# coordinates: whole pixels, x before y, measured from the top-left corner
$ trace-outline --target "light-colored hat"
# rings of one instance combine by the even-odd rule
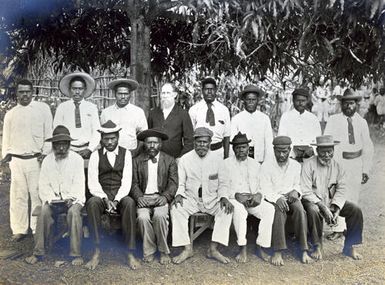
[[[71,138],[69,130],[64,126],[63,125],[59,125],[54,128],[52,137],[45,140],[46,142],[50,142],[67,141],[71,141],[75,140]]]
[[[98,129],[98,133],[99,132],[102,134],[107,134],[119,132],[122,128],[117,126],[115,123],[110,120],[107,121],[107,122],[102,125],[100,129]]]
[[[110,82],[109,82],[107,86],[112,90],[115,90],[115,87],[118,85],[128,85],[129,89],[132,91],[136,90],[138,88],[139,84],[137,81],[131,78],[119,78],[114,80]]]
[[[265,92],[257,86],[250,84],[252,85],[248,85],[243,89],[244,90],[240,92],[239,97],[240,99],[244,99],[244,96],[249,93],[254,93],[258,95],[259,96],[264,96],[265,94]]]
[[[209,129],[205,127],[198,127],[197,129],[196,127],[194,134],[194,138],[199,137],[210,137],[210,139],[213,135],[213,132]]]
[[[340,95],[337,96],[337,97],[340,101],[345,100],[356,100],[360,101],[362,98],[362,96],[356,93],[353,89],[349,88],[345,90],[342,96]]]
[[[334,146],[340,143],[340,141],[335,141],[333,140],[333,136],[329,135],[325,135],[321,136],[317,136],[316,139],[316,143],[311,143],[311,145],[316,146]]]
[[[82,72],[75,72],[66,75],[60,79],[59,84],[59,88],[60,90],[65,96],[70,97],[70,82],[73,78],[77,77],[81,77],[86,83],[86,88],[84,92],[84,98],[88,98],[94,91],[96,86],[95,81],[89,74]]]

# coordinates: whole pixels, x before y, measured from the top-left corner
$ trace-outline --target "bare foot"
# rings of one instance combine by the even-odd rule
[[[217,249],[218,248],[210,248],[207,253],[207,257],[215,259],[220,262],[226,264],[230,263],[230,259],[222,255]]]
[[[127,260],[129,267],[133,270],[135,270],[139,268],[140,267],[140,263],[135,257],[133,254],[134,253],[129,252],[127,256]]]
[[[313,259],[309,256],[306,250],[302,252],[301,262],[305,264],[308,264],[313,263]]]
[[[169,254],[164,253],[160,253],[160,264],[165,265],[169,264],[171,261]]]
[[[83,265],[84,261],[82,257],[76,257],[72,260],[71,264],[74,266],[79,266]]]
[[[261,246],[257,245],[257,249],[256,250],[257,256],[258,256],[263,260],[267,262],[269,262],[270,258],[270,257]]]
[[[35,255],[31,255],[31,256],[25,258],[25,262],[32,265],[38,262],[39,262],[39,258]]]
[[[363,258],[363,256],[357,252],[357,250],[353,247],[349,247],[351,248],[347,248],[343,250],[343,252],[346,256],[350,256],[351,257],[355,260],[362,260]]]
[[[187,259],[193,256],[193,251],[191,247],[186,246],[185,248],[179,255],[174,257],[172,261],[176,264],[179,264],[183,262]]]
[[[147,263],[151,263],[153,262],[155,257],[154,254],[151,254],[143,257],[143,261]]]
[[[271,264],[272,264],[276,266],[283,266],[284,264],[282,256],[282,253],[279,251],[275,251],[272,257],[271,258]]]
[[[95,249],[94,255],[92,256],[91,260],[87,263],[86,263],[85,267],[90,270],[94,270],[96,268],[100,261],[100,249]]]
[[[246,263],[247,261],[247,246],[241,246],[240,252],[239,253],[235,258],[238,263]]]
[[[322,248],[320,245],[318,245],[313,253],[311,253],[311,257],[316,260],[322,260],[323,257]]]

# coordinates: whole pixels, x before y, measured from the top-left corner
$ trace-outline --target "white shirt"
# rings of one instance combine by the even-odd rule
[[[88,169],[88,185],[91,195],[102,198],[108,198],[107,194],[103,190],[98,178],[99,174],[99,152],[95,150],[91,155],[89,162]],[[115,200],[120,202],[120,200],[129,194],[131,188],[132,178],[132,159],[130,151],[126,150],[125,159],[125,164],[123,170],[123,174],[122,178],[121,185],[114,199]],[[107,158],[111,165],[114,166],[117,153],[118,155],[118,146],[114,151],[110,152],[107,151]],[[110,156],[114,155],[115,159],[111,160]],[[106,153],[105,148],[102,153]],[[111,164],[113,160],[114,164]]]
[[[175,102],[170,108],[166,108],[162,109],[163,114],[164,116],[165,121],[169,115],[174,107],[175,106]]]
[[[314,104],[312,108],[312,112],[316,115],[319,121],[320,122],[324,121],[327,122],[329,117],[329,114],[331,107],[328,100],[323,100],[325,101],[319,100]]]
[[[144,111],[140,108],[130,103],[124,107],[120,108],[115,104],[103,110],[101,114],[101,124],[103,124],[109,120],[110,120],[123,129],[120,132],[119,140],[119,144],[128,150],[136,149],[137,145],[137,134],[144,130],[148,129],[146,117]]]
[[[300,184],[301,166],[298,162],[294,160],[289,158],[285,166],[279,166],[274,156],[274,158],[262,164],[261,169],[261,173],[260,175],[261,179],[260,186],[265,194],[267,200],[274,203],[285,194],[289,193],[290,191],[295,190],[300,194],[301,194]]]
[[[83,158],[76,153],[70,150],[68,156],[62,160],[56,160],[54,153],[51,153],[45,157],[42,163],[39,181],[39,196],[43,204],[46,202],[50,203],[52,200],[67,199],[71,199],[75,203],[82,205],[85,203],[85,181],[83,165]]]
[[[59,125],[63,125],[69,129],[71,137],[76,140],[71,142],[71,146],[81,146],[87,143],[89,143],[87,148],[91,151],[96,150],[99,144],[100,140],[100,134],[98,131],[100,128],[100,124],[99,119],[98,110],[96,105],[88,101],[82,100],[79,105],[81,121],[81,128],[76,128],[75,121],[75,106],[74,101],[71,99],[67,101],[60,104],[57,109],[56,112],[53,125],[55,127]]]
[[[158,193],[158,183],[157,178],[158,174],[157,174],[159,158],[159,153],[154,157],[156,158],[156,162],[154,164],[150,158],[147,162],[148,164],[148,179],[147,186],[145,190],[145,194],[151,194]]]
[[[238,114],[233,117],[231,121],[231,139],[240,131],[241,133],[245,133],[251,141],[249,145],[254,147],[254,159],[259,162],[264,162],[267,158],[272,156],[272,148],[273,134],[270,119],[267,115],[257,110],[253,113],[249,113],[248,111],[244,110]]]
[[[366,120],[362,118],[359,114],[355,113],[352,117],[352,123],[354,132],[355,144],[349,144],[348,133],[348,124],[347,117],[343,113],[339,113],[334,115],[330,117],[328,124],[326,125],[325,132],[326,135],[332,135],[334,140],[340,141],[340,144],[335,146],[335,154],[334,158],[337,160],[342,160],[342,151],[349,152],[354,152],[358,151],[362,149],[362,173],[366,173],[368,174],[371,167],[373,156],[373,144],[370,138],[369,129]]]
[[[208,122],[206,124],[206,116],[208,108],[207,103],[203,100],[193,105],[189,110],[189,115],[190,115],[194,130],[199,127],[205,127],[209,129],[213,132],[212,144],[217,143],[222,141],[224,137],[230,137],[231,133],[230,118],[229,110],[222,104],[215,99],[212,103],[212,109],[214,113],[215,119],[215,126],[211,126]]]
[[[14,107],[5,114],[3,129],[2,151],[2,155],[4,158],[7,154],[28,155],[38,153],[48,154],[51,149],[51,142],[45,142],[45,139],[52,137],[52,116],[51,111],[48,105],[42,102],[32,101],[29,105],[25,106],[19,105],[19,104]]]

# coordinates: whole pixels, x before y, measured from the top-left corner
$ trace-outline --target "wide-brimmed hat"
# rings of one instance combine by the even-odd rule
[[[50,142],[67,141],[71,141],[75,140],[71,138],[69,130],[64,126],[63,125],[59,125],[54,128],[52,137],[45,140],[46,142]]]
[[[109,134],[119,132],[122,128],[118,126],[113,122],[110,120],[108,120],[108,121],[101,125],[100,129],[98,129],[98,133],[99,132],[102,134]]]
[[[342,101],[343,100],[356,100],[360,101],[362,98],[362,96],[361,95],[356,93],[353,89],[349,88],[345,90],[342,96],[340,95],[337,96],[338,100]]]
[[[247,144],[251,142],[252,141],[248,139],[246,134],[242,134],[241,132],[238,132],[238,134],[236,134],[230,143],[230,144],[235,145],[243,144]]]
[[[137,139],[140,141],[144,141],[146,138],[151,137],[157,137],[163,140],[168,140],[168,135],[157,129],[149,129],[141,132],[137,135]]]
[[[292,141],[290,137],[286,136],[278,136],[274,138],[272,143],[274,146],[278,146],[282,145],[283,146],[290,146],[292,143]]]
[[[340,143],[340,141],[335,141],[333,140],[333,136],[329,135],[325,135],[321,136],[317,136],[316,139],[316,143],[311,143],[311,145],[316,146],[334,146]]]
[[[66,96],[71,98],[70,87],[70,82],[73,78],[77,77],[81,77],[86,83],[86,85],[84,93],[84,98],[88,98],[94,91],[96,86],[95,81],[89,74],[82,72],[76,72],[65,75],[61,78],[59,82],[59,88],[62,93]]]
[[[250,84],[252,85],[247,85],[239,94],[239,98],[242,100],[246,94],[250,93],[254,93],[258,95],[259,96],[264,96],[265,94],[265,92],[261,89],[255,85],[254,85]]]
[[[107,86],[112,90],[115,90],[115,87],[118,85],[127,85],[130,89],[132,91],[136,90],[138,88],[139,84],[137,81],[131,78],[119,78],[114,80],[110,82],[109,82]]]

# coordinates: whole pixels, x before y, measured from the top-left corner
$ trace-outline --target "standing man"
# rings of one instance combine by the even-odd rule
[[[219,180],[226,183],[220,183],[220,187],[219,191],[228,192],[230,201],[234,205],[233,222],[237,237],[237,242],[240,248],[240,252],[236,257],[237,262],[244,263],[247,261],[247,241],[246,237],[247,229],[247,218],[249,214],[253,215],[260,220],[258,231],[258,237],[256,241],[257,247],[257,253],[263,260],[268,261],[269,257],[265,249],[270,248],[271,244],[272,227],[274,216],[274,206],[264,200],[264,196],[259,189],[259,164],[255,162],[253,158],[248,157],[249,147],[250,141],[245,134],[238,133],[231,142],[235,156],[228,157],[219,169]]]
[[[149,111],[148,124],[149,128],[156,128],[162,130],[168,136],[168,140],[163,142],[161,150],[174,158],[178,158],[193,149],[193,127],[188,112],[179,105],[175,103],[175,98],[178,96],[174,86],[170,83],[165,83],[162,87],[160,96],[161,102],[160,106]]]
[[[171,208],[172,230],[172,244],[174,247],[185,246],[184,250],[178,256],[174,257],[173,262],[178,264],[193,256],[193,251],[188,231],[188,225],[189,217],[198,212],[206,213],[215,216],[215,222],[213,230],[212,239],[207,255],[225,264],[231,262],[228,258],[222,255],[218,250],[218,243],[228,246],[229,234],[232,219],[233,205],[229,202],[227,188],[220,185],[225,182],[219,180],[218,173],[219,168],[222,161],[221,157],[209,150],[213,132],[205,127],[200,127],[195,129],[194,138],[194,149],[183,156],[180,160],[178,166],[179,186]]]
[[[70,142],[72,139],[67,128],[59,125],[54,129],[52,138],[45,140],[52,143],[53,154],[51,153],[43,160],[39,182],[39,195],[42,201],[42,207],[41,212],[38,218],[35,239],[35,245],[32,256],[26,258],[26,262],[30,264],[34,264],[46,254],[46,246],[49,242],[55,221],[54,219],[61,213],[67,213],[67,222],[70,239],[70,255],[73,259],[72,264],[78,266],[83,264],[83,259],[81,255],[82,227],[82,221],[81,210],[85,202],[85,181],[83,167],[83,160],[81,156],[70,150]]]
[[[288,158],[291,150],[291,138],[284,136],[278,136],[273,140],[274,152],[275,157],[263,164],[261,168],[261,188],[265,194],[266,200],[275,205],[275,214],[273,226],[272,245],[274,252],[272,259],[272,264],[279,266],[284,265],[281,252],[287,248],[286,239],[286,222],[289,216],[291,219],[295,236],[298,240],[301,253],[301,261],[304,263],[309,263],[313,260],[308,256],[307,231],[307,224],[306,213],[300,200],[301,196],[300,182],[301,166],[297,161]]]
[[[134,198],[138,206],[137,213],[138,226],[143,239],[143,253],[145,262],[153,262],[156,251],[159,250],[160,254],[160,264],[167,264],[171,261],[169,256],[170,252],[167,242],[167,238],[169,229],[169,205],[172,201],[178,188],[178,176],[177,165],[173,157],[161,151],[162,143],[168,138],[166,134],[154,129],[150,129],[139,133],[138,140],[144,141],[144,151],[133,160],[133,178],[130,196]]]
[[[44,141],[52,135],[52,115],[49,106],[43,102],[32,101],[33,86],[29,80],[23,79],[16,84],[17,105],[5,114],[3,129],[2,154],[3,159],[0,163],[5,163],[9,162],[11,173],[10,198],[10,224],[13,235],[12,240],[17,242],[27,235],[29,228],[35,233],[36,223],[36,217],[32,217],[32,212],[36,207],[41,205],[38,192],[38,185],[40,168],[40,164],[44,157],[50,152],[51,148],[50,144]],[[29,212],[28,202],[29,198],[31,203]]]
[[[264,97],[264,93],[261,89],[254,85],[247,85],[239,96],[244,103],[245,109],[241,112],[233,117],[231,123],[231,137],[233,138],[239,132],[246,134],[251,141],[250,143],[249,156],[262,164],[268,157],[272,157],[272,151],[270,145],[273,138],[273,134],[270,119],[268,116],[257,109],[259,101]]]
[[[361,209],[353,203],[346,200],[347,186],[347,178],[346,173],[342,165],[334,159],[334,146],[339,142],[333,140],[333,136],[327,135],[316,137],[316,147],[317,155],[305,161],[303,164],[301,175],[301,188],[303,195],[302,199],[303,205],[307,213],[309,231],[315,251],[312,253],[312,257],[320,261],[323,257],[322,248],[323,222],[324,218],[328,225],[336,225],[340,216],[345,218],[347,227],[347,231],[344,243],[343,254],[351,257],[354,259],[362,259],[362,257],[356,250],[355,246],[362,243],[363,217]]]
[[[316,116],[310,112],[306,110],[306,106],[309,101],[310,94],[307,89],[300,88],[293,90],[293,109],[286,112],[282,115],[280,122],[278,133],[279,136],[286,136],[290,137],[293,143],[293,148],[291,154],[291,156],[299,162],[303,162],[303,159],[308,158],[314,155],[314,151],[310,144],[315,137],[321,135],[321,127]]]
[[[108,86],[114,93],[116,100],[115,104],[103,110],[101,114],[101,123],[103,124],[110,120],[121,127],[122,129],[120,133],[120,145],[126,149],[131,151],[134,158],[138,154],[141,147],[141,144],[137,142],[137,134],[147,129],[147,123],[144,110],[130,103],[132,92],[137,89],[139,85],[137,81],[130,78],[125,79],[117,79],[110,82]]]
[[[138,268],[140,264],[136,259],[134,255],[136,248],[136,205],[134,200],[128,196],[131,188],[132,174],[132,161],[131,152],[120,146],[119,145],[119,132],[122,129],[110,120],[103,124],[99,131],[101,134],[101,142],[102,148],[92,154],[89,162],[88,183],[92,197],[87,201],[86,205],[88,220],[91,230],[91,235],[94,241],[95,249],[92,259],[85,265],[89,269],[94,270],[99,263],[100,259],[100,235],[101,217],[103,213],[112,214],[120,213],[121,217],[121,223],[124,240],[127,245],[128,249],[127,261],[130,268],[134,270]]]
[[[331,135],[341,143],[336,147],[335,157],[342,165],[346,172],[346,180],[348,185],[346,195],[346,199],[358,205],[361,188],[361,184],[365,184],[370,179],[368,175],[371,167],[374,149],[373,144],[371,140],[367,121],[358,114],[358,102],[362,99],[361,95],[356,94],[351,88],[345,90],[344,95],[337,98],[341,101],[342,113],[331,116],[328,124],[325,130],[325,134]],[[334,229],[334,233],[327,237],[332,240],[341,237],[345,227],[342,218],[340,222]]]
[[[212,141],[209,149],[214,153],[223,158],[227,158],[229,155],[229,144],[231,131],[230,122],[230,115],[227,107],[216,100],[217,85],[215,79],[210,77],[208,77],[202,80],[202,91],[204,100],[200,101],[190,108],[189,112],[192,122],[194,130],[199,127],[205,127],[211,130],[213,133]]]

